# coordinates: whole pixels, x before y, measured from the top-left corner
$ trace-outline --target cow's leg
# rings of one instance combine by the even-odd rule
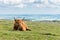
[[[21,25],[20,27],[19,25],[18,30],[22,31]]]
[[[23,26],[22,31],[26,31],[26,27],[25,29]]]
[[[32,31],[27,27],[26,25],[26,30],[28,31]]]
[[[18,30],[18,26],[14,26],[13,30]]]
[[[31,29],[26,29],[27,31],[31,31]]]

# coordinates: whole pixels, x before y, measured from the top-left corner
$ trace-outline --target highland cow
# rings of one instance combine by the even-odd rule
[[[12,29],[17,30],[26,31],[27,30],[31,31],[22,19],[15,19],[14,28]]]

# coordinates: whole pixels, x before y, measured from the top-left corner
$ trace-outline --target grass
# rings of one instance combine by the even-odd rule
[[[32,31],[20,31],[16,30],[18,31],[13,31],[13,21],[9,20],[4,20],[0,21],[0,40],[60,40],[60,22],[38,22],[26,21],[26,23],[28,26]]]

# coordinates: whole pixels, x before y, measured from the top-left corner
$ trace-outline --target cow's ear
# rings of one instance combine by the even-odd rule
[[[14,21],[16,21],[15,17],[14,16]]]
[[[24,21],[25,17],[23,17],[22,21]]]

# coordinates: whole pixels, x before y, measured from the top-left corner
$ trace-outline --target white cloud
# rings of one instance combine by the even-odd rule
[[[16,7],[23,8],[27,6],[28,5],[22,4],[20,4],[14,7]]]
[[[60,6],[55,5],[51,4],[46,7],[53,8],[59,8]]]
[[[8,3],[14,4],[22,2],[22,0],[5,0],[3,2],[6,4],[10,4]]]
[[[23,8],[27,6],[28,5],[24,3],[32,3],[36,1],[34,0],[0,0],[0,6],[4,5],[2,6],[11,7],[16,7]],[[2,5],[1,5],[1,4],[2,4]]]
[[[19,7],[19,8],[29,7],[29,4],[32,5],[31,7],[46,8],[48,7],[48,8],[56,8],[56,7],[60,7],[60,0],[0,0],[0,7],[2,5],[7,7]],[[35,4],[34,2],[37,2],[37,4]],[[41,2],[40,4],[39,2]],[[50,2],[51,2],[51,3]],[[52,3],[52,4],[51,4]],[[32,5],[33,4],[33,5]]]
[[[52,3],[58,6],[60,6],[60,0],[50,0]]]
[[[32,3],[36,1],[34,0],[23,0],[23,2],[28,3]]]
[[[56,3],[60,2],[60,0],[50,0],[51,2]]]
[[[0,4],[5,5],[7,7],[18,7],[22,8],[25,7],[25,4],[21,3],[24,1],[22,0],[0,0]]]
[[[45,1],[41,0],[44,2],[41,4],[37,4],[36,7],[41,8],[59,8],[60,6],[60,0],[43,0]]]
[[[36,7],[39,8],[44,8],[47,7],[43,4],[36,4]]]

